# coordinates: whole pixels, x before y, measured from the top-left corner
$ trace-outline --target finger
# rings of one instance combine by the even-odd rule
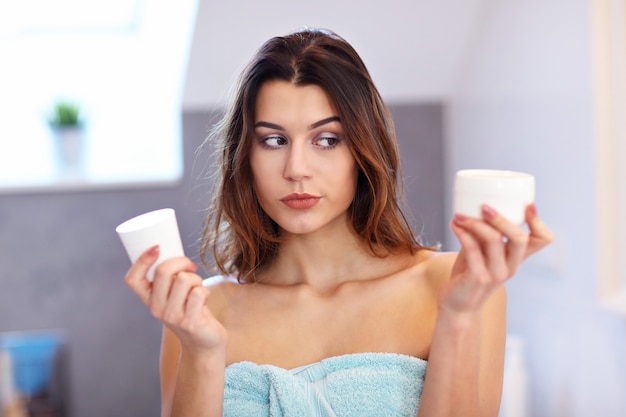
[[[172,286],[163,317],[165,322],[172,323],[178,323],[185,315],[186,305],[188,301],[188,297],[193,288],[199,285],[202,286],[202,279],[198,276],[192,273],[181,271],[176,274],[173,280]]]
[[[141,254],[131,267],[125,277],[125,283],[131,288],[144,304],[148,305],[151,295],[151,283],[147,280],[146,276],[149,269],[157,260],[160,252],[160,246],[156,245]]]
[[[479,276],[484,276],[487,272],[481,246],[479,240],[465,229],[464,224],[468,221],[468,217],[456,214],[451,224],[451,228],[453,232],[457,237],[461,246],[458,258],[464,263],[472,275]]]
[[[537,213],[537,210],[535,204],[530,204],[526,209],[526,222],[528,223],[530,231],[529,242],[525,257],[527,257],[538,251],[548,245],[554,240],[554,236],[551,230],[542,222]]]
[[[152,313],[155,317],[162,318],[169,299],[171,290],[177,274],[184,271],[191,272],[195,272],[197,266],[189,259],[185,257],[177,257],[164,260],[156,269],[153,283],[152,296],[150,302],[150,308]]]
[[[503,234],[498,230],[484,221],[472,218],[466,218],[461,225],[465,230],[473,236],[480,244],[483,258],[482,262],[485,264],[486,268],[489,272],[491,277],[500,280],[508,277],[508,266],[506,262],[505,244],[503,241]]]
[[[190,320],[194,320],[201,316],[210,292],[211,291],[207,288],[201,285],[193,287],[187,298],[187,302],[185,314]]]
[[[161,275],[172,276],[181,271],[191,272],[195,272],[199,267],[190,259],[184,256],[180,256],[178,257],[173,257],[165,260],[156,268],[155,275]]]
[[[482,210],[483,217],[488,224],[498,230],[506,239],[506,244],[504,245],[505,253],[505,260],[508,271],[508,276],[514,275],[522,261],[525,259],[529,240],[528,232],[521,227],[511,222],[501,215],[494,209],[491,206],[483,205]]]

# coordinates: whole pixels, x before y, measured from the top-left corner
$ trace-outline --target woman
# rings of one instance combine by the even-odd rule
[[[482,220],[455,215],[450,226],[462,245],[459,253],[442,253],[419,245],[399,206],[399,159],[391,119],[361,59],[349,44],[332,32],[310,29],[271,39],[261,47],[243,74],[233,103],[221,126],[221,176],[203,235],[202,254],[212,250],[212,257],[222,274],[203,282],[194,263],[185,257],[167,260],[157,270],[153,284],[145,279],[146,272],[158,257],[158,246],[149,250],[130,268],[125,281],[164,325],[161,364],[162,412],[164,416],[278,415],[369,416],[497,416],[501,392],[506,320],[505,281],[511,277],[523,260],[551,242],[551,233],[538,217],[533,204],[525,210],[529,233],[503,218],[489,206],[483,206]]]

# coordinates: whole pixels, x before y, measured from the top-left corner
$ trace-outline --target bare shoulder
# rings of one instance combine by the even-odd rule
[[[424,261],[424,265],[428,268],[428,270],[434,273],[439,272],[450,272],[458,256],[458,252],[445,252],[429,251]]]
[[[220,317],[226,314],[228,308],[234,304],[233,302],[242,285],[237,280],[235,277],[222,275],[216,275],[203,279],[203,286],[211,291],[207,301],[208,306],[217,319],[221,321]]]
[[[440,286],[446,283],[450,279],[451,272],[458,255],[458,252],[441,252],[427,250],[421,256],[421,261],[418,265],[423,269],[425,278],[431,282],[434,286]]]

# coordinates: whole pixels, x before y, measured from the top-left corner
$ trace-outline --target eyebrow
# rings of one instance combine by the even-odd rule
[[[315,122],[309,126],[309,130],[311,130],[330,123],[335,122],[340,122],[340,118],[337,116],[332,116]],[[285,131],[285,128],[277,124],[272,123],[263,121],[258,121],[254,126],[255,128],[262,127],[283,131]]]

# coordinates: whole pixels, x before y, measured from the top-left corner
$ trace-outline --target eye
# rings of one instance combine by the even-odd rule
[[[328,149],[333,148],[340,142],[340,139],[332,135],[328,134],[324,134],[322,135],[316,139],[315,144],[317,146]]]
[[[287,140],[284,137],[280,136],[269,136],[261,139],[261,141],[262,145],[268,148],[278,148],[287,144]]]

